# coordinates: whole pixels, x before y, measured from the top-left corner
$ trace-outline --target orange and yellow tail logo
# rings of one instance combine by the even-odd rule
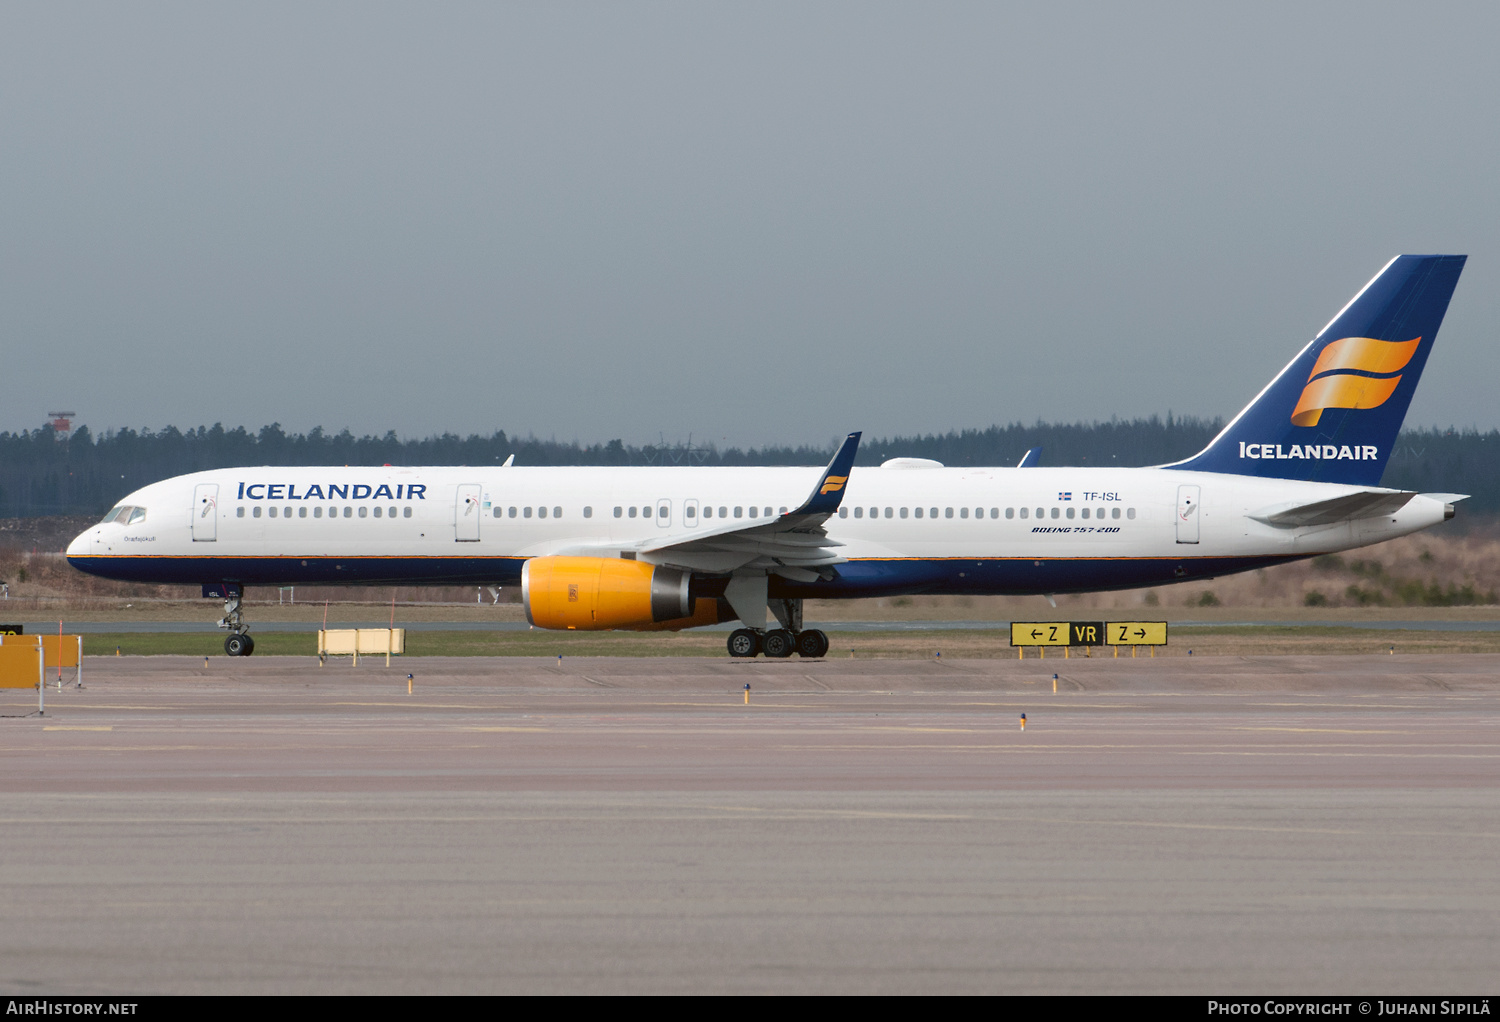
[[[841,490],[848,477],[843,475],[843,477],[830,475],[825,479],[824,483],[819,491],[820,495]]]
[[[1330,343],[1320,353],[1291,417],[1292,424],[1298,426],[1316,426],[1323,410],[1332,408],[1365,409],[1378,407],[1391,397],[1401,378],[1399,373],[1412,358],[1420,342],[1421,337],[1405,342],[1390,342],[1364,337],[1348,337]],[[1395,374],[1377,377],[1358,375],[1356,373]]]

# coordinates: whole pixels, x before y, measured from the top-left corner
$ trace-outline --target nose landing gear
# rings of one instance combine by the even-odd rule
[[[233,633],[224,639],[224,648],[227,655],[232,656],[247,656],[252,654],[254,649],[254,639],[246,633]]]
[[[224,641],[225,653],[230,656],[247,656],[253,654],[255,642],[248,633],[248,626],[244,620],[241,608],[242,600],[242,593],[241,589],[225,586],[223,590],[225,616],[218,622],[218,627],[227,629],[231,632]],[[210,591],[206,590],[204,595],[211,595]]]

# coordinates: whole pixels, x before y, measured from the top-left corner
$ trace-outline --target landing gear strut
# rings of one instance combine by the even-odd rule
[[[228,656],[247,656],[252,654],[254,649],[254,641],[248,633],[248,627],[244,620],[241,609],[242,599],[242,591],[237,588],[230,588],[226,586],[224,590],[224,616],[218,623],[218,627],[227,629],[231,632],[224,641],[224,649]]]
[[[789,658],[793,653],[807,659],[824,658],[829,648],[829,641],[825,633],[816,629],[803,630],[803,602],[801,598],[767,598],[765,576],[736,577],[726,587],[726,598],[742,622],[752,626],[736,629],[730,634],[727,645],[730,656],[737,658],[755,658],[760,652],[773,659]],[[769,608],[780,627],[769,630],[752,625],[765,620],[763,607]]]

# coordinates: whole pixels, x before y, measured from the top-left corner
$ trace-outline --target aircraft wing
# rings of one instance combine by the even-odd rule
[[[649,562],[703,572],[723,573],[745,568],[760,569],[797,581],[814,581],[827,575],[832,566],[845,560],[836,551],[842,544],[829,538],[822,524],[839,509],[862,433],[855,432],[848,435],[802,505],[773,519],[696,530],[690,534],[678,533],[641,544],[636,551],[638,557]]]
[[[1250,518],[1278,528],[1291,528],[1333,524],[1362,518],[1382,516],[1400,510],[1417,494],[1413,491],[1362,491],[1311,503],[1296,505],[1276,505],[1251,514]]]

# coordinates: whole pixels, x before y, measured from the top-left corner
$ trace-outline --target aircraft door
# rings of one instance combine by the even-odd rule
[[[657,502],[656,515],[657,523],[659,527],[666,528],[670,526],[671,522],[671,500],[663,499]]]
[[[1176,541],[1180,544],[1195,544],[1199,543],[1200,527],[1200,487],[1196,485],[1179,485],[1176,512]]]
[[[195,486],[193,508],[191,519],[191,537],[194,542],[216,542],[216,526],[218,514],[217,503],[218,484],[200,483]]]
[[[685,527],[695,527],[698,523],[699,503],[697,499],[685,499],[683,503],[684,523]]]
[[[457,542],[478,542],[480,538],[481,502],[481,484],[462,484],[458,486],[455,507],[455,538]]]

